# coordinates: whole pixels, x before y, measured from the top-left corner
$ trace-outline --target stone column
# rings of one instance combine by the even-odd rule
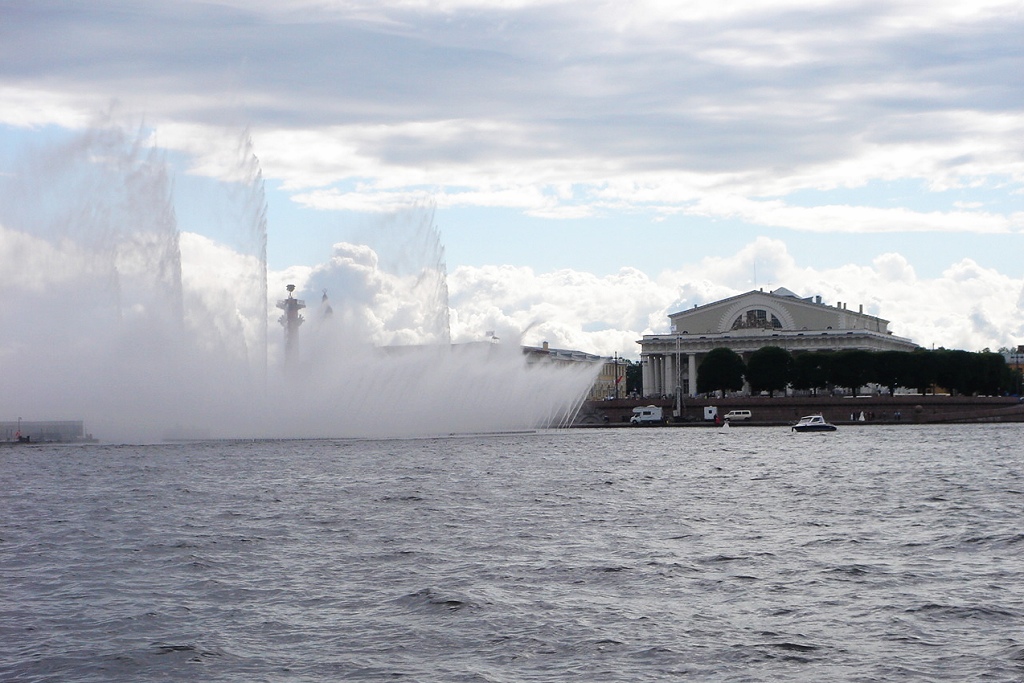
[[[694,397],[697,396],[697,370],[696,353],[690,353],[688,356],[688,368],[689,390],[689,394]]]
[[[669,375],[671,363],[671,356],[667,354],[662,357],[661,389],[661,394],[664,395],[669,394],[671,390],[669,381],[670,375]]]
[[[652,371],[653,357],[649,355],[644,355],[641,357],[642,365],[642,372],[643,394],[644,396],[651,394],[653,383],[653,373]]]

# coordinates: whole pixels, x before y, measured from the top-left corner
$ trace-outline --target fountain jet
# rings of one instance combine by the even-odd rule
[[[267,333],[274,309],[268,302],[266,254],[266,203],[261,172],[248,135],[242,134],[226,181],[204,180],[208,198],[197,204],[176,193],[168,155],[151,145],[148,132],[107,122],[64,143],[33,151],[8,175],[0,177],[0,285],[7,294],[0,315],[0,415],[28,415],[35,419],[83,419],[101,440],[149,442],[167,434],[200,434],[215,437],[376,437],[529,429],[560,425],[570,419],[593,380],[597,368],[528,366],[518,344],[451,344],[444,254],[431,210],[420,207],[397,213],[372,226],[366,243],[338,242],[332,255],[281,301],[284,351]],[[298,343],[303,291],[325,291],[320,315],[306,321],[301,347]],[[327,288],[336,296],[326,303]]]

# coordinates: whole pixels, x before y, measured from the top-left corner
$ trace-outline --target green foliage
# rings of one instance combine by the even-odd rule
[[[816,393],[817,389],[827,388],[830,369],[834,354],[830,352],[809,352],[796,355],[794,359],[790,384],[796,390],[810,390]]]
[[[849,388],[855,397],[859,389],[871,380],[873,369],[873,354],[867,351],[855,349],[836,352],[831,368],[829,377],[830,383],[837,386]]]
[[[904,387],[917,389],[920,394],[925,394],[930,386],[935,383],[936,361],[934,352],[921,349],[910,352],[908,359],[908,369],[909,373],[903,385]]]
[[[742,389],[745,366],[741,357],[735,352],[727,348],[716,348],[709,352],[700,363],[697,375],[697,392],[702,393],[710,393],[716,391],[737,391]]]
[[[1017,385],[1010,368],[1006,363],[1006,359],[999,353],[984,352],[975,355],[975,369],[974,374],[978,380],[976,391],[981,394],[994,395],[1013,392]]]
[[[939,389],[962,395],[996,395],[1021,392],[1021,373],[1008,367],[1002,354],[985,351],[975,353],[959,350],[930,350],[869,352],[864,350],[824,351],[791,354],[780,347],[767,346],[752,353],[748,364],[744,367],[742,358],[727,348],[718,348],[708,353],[698,370],[697,391],[703,393],[740,390],[744,375],[753,392],[767,391],[773,395],[789,386],[794,389],[815,391],[833,386],[848,388],[855,396],[861,387],[873,383],[883,386],[892,394],[899,387],[916,389],[922,394]]]
[[[887,388],[891,396],[898,387],[908,386],[908,381],[912,378],[913,362],[909,353],[900,351],[882,351],[874,354],[874,359],[870,381],[878,384]]]
[[[951,393],[972,393],[968,388],[971,383],[969,358],[970,353],[966,351],[940,349],[933,352],[935,359],[935,372],[934,383],[946,389]]]
[[[1007,370],[1005,384],[1005,392],[1020,396],[1024,396],[1024,370],[1018,368],[1010,369],[1007,365],[1006,370]]]
[[[768,391],[770,396],[774,396],[774,391],[784,391],[791,380],[793,365],[793,357],[787,350],[776,346],[765,346],[752,353],[747,363],[745,376],[753,392]]]
[[[640,396],[644,396],[643,387],[643,376],[641,363],[635,363],[630,361],[626,361],[625,374],[625,390],[627,394],[635,392]]]
[[[893,351],[873,352],[854,350],[829,354],[809,353],[795,356],[791,385],[797,389],[815,389],[826,385],[821,379],[823,373],[827,376],[827,383],[849,388],[855,393],[859,387],[869,383],[876,383],[887,388],[891,395],[899,387],[916,389],[923,394],[937,387],[955,394],[968,395],[996,395],[1013,392],[1018,385],[1002,354],[984,351],[976,353],[959,350],[938,349],[932,351],[919,349],[912,352]]]
[[[938,368],[936,383],[952,392],[967,395],[978,394],[995,395],[1012,389],[1012,381],[1010,372],[1002,355],[989,352],[971,353],[964,351],[950,351],[942,350],[934,352],[938,355]]]

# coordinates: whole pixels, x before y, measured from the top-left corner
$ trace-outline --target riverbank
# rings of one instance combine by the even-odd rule
[[[714,426],[714,421],[705,419],[705,408],[714,407],[720,417],[733,410],[749,410],[752,418],[732,425],[783,425],[795,423],[801,416],[821,413],[826,420],[835,424],[894,424],[1024,422],[1024,405],[1018,397],[973,397],[938,395],[871,396],[855,397],[845,396],[775,397],[685,398],[679,416],[674,416],[676,405],[674,399],[625,399],[585,402],[575,425],[580,427],[627,426],[634,407],[652,405],[662,407],[666,416],[665,426]]]

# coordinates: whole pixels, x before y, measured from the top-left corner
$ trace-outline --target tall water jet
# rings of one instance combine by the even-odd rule
[[[154,146],[144,128],[120,125],[109,119],[63,143],[30,151],[0,184],[0,286],[13,295],[0,311],[0,365],[6,389],[0,397],[0,413],[86,419],[92,431],[121,438],[150,438],[161,426],[194,423],[246,401],[258,379],[251,368],[265,368],[265,249],[250,256],[207,237],[179,231],[173,183],[165,153]],[[257,231],[266,229],[250,216],[240,216]],[[253,288],[262,301],[251,304]],[[183,252],[193,260],[183,268]]]
[[[140,134],[105,125],[59,146],[36,151],[13,175],[4,179],[0,218],[7,253],[1,268],[4,290],[18,292],[0,312],[4,341],[0,354],[5,386],[3,409],[16,404],[24,414],[64,416],[89,403],[110,412],[118,409],[126,395],[136,396],[135,402],[155,411],[173,389],[153,357],[174,357],[183,342],[183,305],[179,244],[169,176],[159,153],[142,143]]]
[[[311,315],[303,331],[301,362],[292,367],[281,393],[305,409],[290,422],[310,435],[395,436],[540,428],[568,424],[600,369],[587,363],[529,363],[517,340],[497,345],[490,340],[458,344],[450,344],[447,279],[439,232],[434,224],[432,207],[413,207],[381,219],[365,238],[373,244],[336,243],[332,257],[312,271],[304,291],[331,291],[330,315]]]
[[[440,233],[434,221],[435,210],[433,204],[422,204],[379,216],[357,233],[360,246],[369,249],[373,268],[378,276],[387,280],[382,285],[399,296],[388,297],[388,292],[380,292],[377,301],[370,305],[379,312],[378,318],[383,324],[381,328],[372,332],[373,342],[385,345],[423,343],[447,344],[451,340],[446,260]],[[313,279],[328,286],[332,268],[330,263],[327,268],[318,268]],[[336,245],[335,256],[339,253]]]
[[[207,335],[217,337],[206,340],[206,344],[227,347],[222,353],[235,357],[244,357],[252,383],[262,395],[267,373],[268,296],[267,285],[267,207],[262,172],[249,132],[245,131],[236,137],[234,145],[225,145],[222,152],[204,161],[203,173],[220,178],[218,183],[204,177],[200,187],[191,187],[192,201],[186,203],[178,218],[183,256],[183,275],[189,300],[185,314],[194,328],[206,328]]]
[[[65,143],[34,152],[9,176],[0,179],[0,285],[6,293],[0,313],[0,371],[5,389],[0,395],[0,415],[38,419],[84,419],[90,432],[109,440],[155,440],[167,433],[224,437],[310,437],[397,436],[535,428],[561,424],[572,415],[596,374],[596,368],[528,365],[518,344],[451,344],[444,252],[431,207],[417,207],[385,218],[371,227],[363,243],[340,241],[295,293],[332,292],[302,328],[302,343],[293,347],[294,362],[284,366],[282,327],[268,325],[277,315],[267,297],[266,208],[261,173],[248,136],[243,135],[233,158],[220,161],[219,182],[203,180],[208,195],[199,203],[182,203],[165,153],[155,147],[145,130],[107,122]]]

